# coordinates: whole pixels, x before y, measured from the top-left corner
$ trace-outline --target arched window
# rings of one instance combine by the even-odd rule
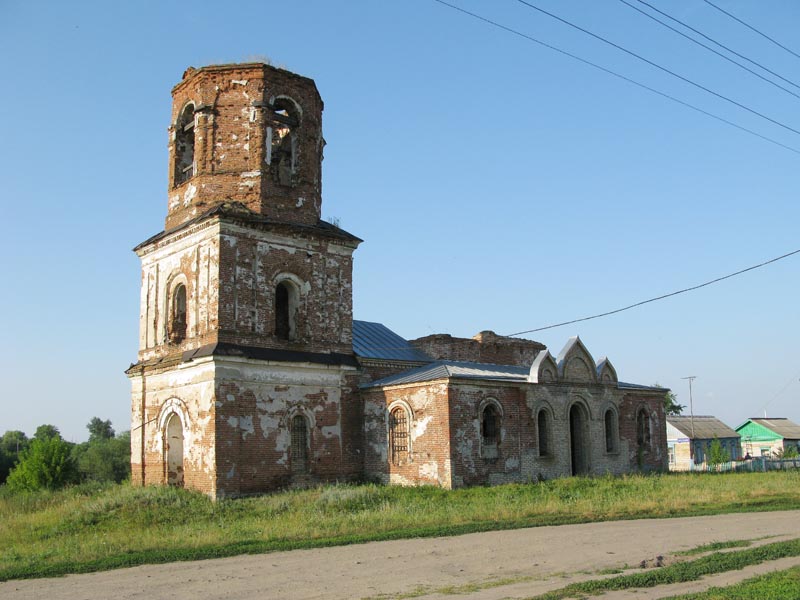
[[[291,468],[294,473],[308,473],[308,427],[306,418],[301,415],[295,415],[291,421]]]
[[[550,439],[551,432],[550,431],[549,417],[547,411],[543,409],[540,409],[537,415],[538,445],[539,453],[540,457],[548,456],[552,453]]]
[[[275,335],[280,339],[289,341],[296,339],[296,314],[299,301],[299,294],[296,286],[290,280],[284,280],[277,284],[275,292]]]
[[[187,324],[187,302],[186,287],[183,283],[176,285],[173,290],[170,305],[170,316],[168,334],[170,342],[177,344],[184,340],[186,336]]]
[[[175,161],[174,184],[177,186],[194,176],[194,153],[195,133],[194,129],[195,117],[194,105],[188,104],[183,110],[176,124],[175,133]]]
[[[500,420],[500,412],[495,404],[489,403],[483,409],[481,413],[480,431],[481,433],[481,455],[485,458],[496,458],[498,455],[498,449],[500,438],[501,425]]]
[[[645,450],[649,450],[651,445],[651,431],[650,418],[645,409],[640,409],[637,415],[636,423],[637,443],[638,448]]]
[[[612,453],[617,451],[618,431],[616,415],[614,411],[610,409],[607,409],[604,416],[605,436],[606,453]]]
[[[409,446],[409,421],[407,412],[404,407],[398,406],[391,411],[389,418],[389,441],[391,460],[394,465],[404,465],[408,458]]]
[[[183,448],[184,444],[183,433],[183,428],[180,417],[176,413],[172,413],[167,420],[164,433],[165,443],[164,447],[165,455],[165,460],[166,480],[169,485],[183,486],[184,480]]]

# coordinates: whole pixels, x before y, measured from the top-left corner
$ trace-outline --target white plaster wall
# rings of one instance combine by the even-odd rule
[[[175,273],[182,272],[187,279],[189,295],[187,299],[187,337],[205,334],[216,325],[217,317],[219,266],[219,224],[213,224],[166,237],[153,246],[140,251],[142,262],[142,282],[140,298],[140,336],[139,347],[143,361],[155,354],[148,351],[164,343],[168,316],[167,297],[167,286]]]

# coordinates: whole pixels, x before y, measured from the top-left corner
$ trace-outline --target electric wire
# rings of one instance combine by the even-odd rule
[[[626,0],[618,0],[623,4],[647,17],[692,42],[702,47],[729,62],[748,72],[779,89],[799,99],[800,95],[783,86],[724,54],[692,37],[632,4]],[[648,4],[639,0],[643,4]]]
[[[725,45],[719,42],[693,27],[662,11],[656,7],[643,0],[636,0],[647,6],[656,12],[676,22],[720,47],[737,56],[764,70],[795,87],[800,89],[800,85],[781,75],[772,70]]]
[[[599,318],[616,314],[647,304],[689,292],[726,280],[745,273],[768,265],[800,253],[800,249],[788,253],[766,261],[709,281],[703,283],[642,301],[617,309],[586,317],[571,320],[546,326],[508,334],[507,337],[512,337],[521,335],[555,328],[567,325]]]
[[[680,80],[766,120],[787,130],[800,135],[800,131],[724,95],[717,92],[654,62],[622,46],[556,15],[545,10],[524,0],[516,0],[521,4],[552,18],[566,25],[584,33],[633,57]]]
[[[794,56],[800,58],[798,54],[771,37],[762,32],[718,6],[708,0],[703,0],[709,5],[748,28],[770,41]]]
[[[684,101],[605,67],[562,49],[542,41],[534,37],[457,6],[443,0],[433,0],[433,1],[505,31],[534,43],[629,83],[723,123],[794,153],[800,155],[800,150],[769,137]]]
[[[769,405],[786,391],[792,383],[797,382],[800,377],[800,373],[798,373],[790,378],[788,382],[765,404],[760,408],[758,412],[764,411],[766,419],[766,412]]]

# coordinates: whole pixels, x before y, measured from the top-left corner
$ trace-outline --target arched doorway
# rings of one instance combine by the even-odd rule
[[[584,475],[589,473],[589,461],[588,416],[584,408],[579,404],[573,404],[569,411],[570,433],[571,467],[571,475]]]
[[[183,429],[180,417],[176,413],[172,413],[168,418],[165,429],[165,456],[167,481],[168,485],[183,486],[184,482],[183,443]]]

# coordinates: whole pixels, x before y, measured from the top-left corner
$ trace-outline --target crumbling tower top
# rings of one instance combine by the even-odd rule
[[[321,215],[321,166],[323,155],[322,119],[323,103],[313,80],[263,63],[246,63],[187,69],[181,82],[172,89],[173,103],[169,142],[169,196],[166,229],[172,229],[218,205],[231,202],[240,203],[253,212],[277,221],[316,225]]]

